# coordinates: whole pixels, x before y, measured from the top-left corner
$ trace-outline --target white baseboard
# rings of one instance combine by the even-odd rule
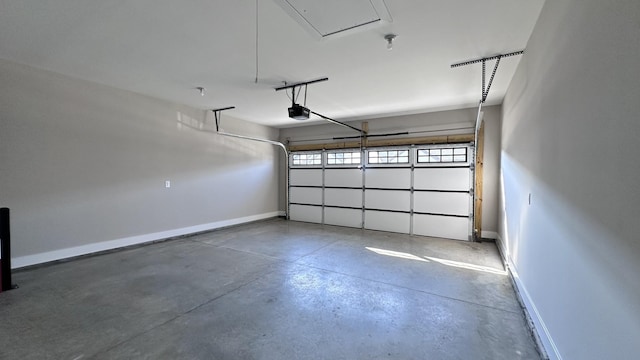
[[[278,216],[282,217],[286,217],[286,211],[279,211],[278,214]]]
[[[496,233],[496,244],[503,261],[503,264],[508,267],[508,265],[506,249],[504,246],[504,242],[502,238],[499,233]]]
[[[541,349],[547,353],[545,355],[552,360],[563,360],[551,336],[547,327],[529,293],[520,278],[516,267],[512,261],[504,246],[504,242],[500,235],[496,234],[496,241],[500,252],[507,266],[517,288],[516,290],[521,302],[525,308],[531,321],[533,324],[533,331],[537,334],[538,340],[542,343],[543,349]]]
[[[493,231],[483,231],[485,230],[481,231],[481,237],[487,239],[494,239],[494,240],[498,238],[498,233]]]
[[[41,253],[12,258],[12,269],[14,269],[74,257],[139,244],[205,231],[212,230],[220,228],[280,216],[280,211],[266,213],[204,224],[170,230],[152,233],[84,245]]]

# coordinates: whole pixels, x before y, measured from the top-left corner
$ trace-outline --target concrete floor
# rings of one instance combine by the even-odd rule
[[[21,288],[0,294],[0,359],[492,359],[540,359],[509,280],[503,270],[495,245],[491,243],[472,243],[294,222],[274,219],[72,261],[16,272],[13,279]]]

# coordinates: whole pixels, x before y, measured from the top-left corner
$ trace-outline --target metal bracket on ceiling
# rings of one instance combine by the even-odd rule
[[[328,76],[324,78],[321,78],[313,80],[291,84],[286,84],[283,86],[275,88],[275,91],[279,91],[283,90],[292,89],[292,95],[291,99],[292,101],[292,105],[295,104],[295,100],[297,99],[296,92],[296,88],[298,88],[298,95],[304,86],[305,92],[305,96],[303,105],[307,106],[306,105],[307,86],[316,83],[326,81],[328,80]]]
[[[478,63],[482,63],[482,88],[481,101],[483,104],[486,100],[494,78],[501,60],[502,58],[514,56],[523,54],[524,50],[517,51],[478,59],[452,64],[450,68],[453,68],[470,65]],[[491,76],[489,80],[488,84],[486,84],[486,62],[492,60],[496,60]]]
[[[216,131],[219,132],[219,121],[221,114],[222,111],[226,110],[235,109],[235,106],[230,106],[228,107],[220,108],[211,110],[214,114],[216,127]]]

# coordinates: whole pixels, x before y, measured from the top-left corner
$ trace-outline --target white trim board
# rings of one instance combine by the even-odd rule
[[[536,306],[520,278],[516,267],[505,250],[503,239],[501,238],[500,234],[497,234],[496,240],[499,251],[508,269],[516,289],[515,289],[521,303],[524,307],[528,318],[533,323],[532,330],[537,336],[537,340],[542,344],[543,355],[552,360],[561,360],[563,359],[558,350]]]
[[[267,213],[220,221],[176,229],[134,236],[74,247],[18,257],[12,259],[12,269],[16,269],[28,266],[90,254],[124,247],[134,245],[142,244],[154,241],[211,230],[244,223],[266,219],[280,216],[281,212],[277,211]]]

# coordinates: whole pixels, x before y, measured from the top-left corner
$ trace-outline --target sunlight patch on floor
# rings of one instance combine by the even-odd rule
[[[447,266],[489,273],[506,276],[507,272],[503,269],[499,269],[487,266],[477,265],[469,263],[450,260],[427,256],[419,256],[409,253],[383,249],[372,247],[364,247],[368,250],[377,253],[377,254],[399,258],[424,262],[435,262]]]
[[[403,252],[399,252],[395,251],[376,248],[370,247],[366,247],[366,249],[376,253],[382,255],[390,256],[400,258],[425,262],[429,262],[430,261],[415,255]]]
[[[507,275],[507,272],[504,270],[494,268],[486,266],[472,264],[464,262],[460,262],[456,261],[443,259],[432,257],[425,256],[425,258],[431,261],[439,263],[448,266],[466,269],[484,272],[496,274],[501,275]]]

